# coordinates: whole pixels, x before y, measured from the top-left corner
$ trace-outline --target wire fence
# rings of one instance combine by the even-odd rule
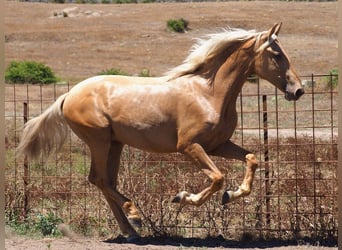
[[[142,235],[162,235],[192,237],[213,237],[222,236],[226,239],[237,240],[244,239],[313,240],[337,242],[338,225],[337,212],[337,133],[338,125],[336,84],[338,75],[314,75],[302,77],[306,93],[298,102],[287,102],[279,92],[268,83],[253,78],[245,85],[237,102],[239,122],[232,141],[255,153],[259,160],[260,166],[256,173],[252,192],[249,196],[222,206],[221,201],[222,191],[215,194],[210,201],[200,207],[182,206],[170,202],[179,191],[184,190],[196,193],[209,185],[209,181],[201,171],[180,154],[156,154],[125,147],[122,155],[118,189],[128,197],[134,200],[143,217]],[[68,91],[72,85],[6,85],[5,111],[6,127],[6,182],[5,186],[6,198],[6,220],[21,219],[36,213],[44,214],[51,213],[71,225],[72,229],[85,235],[105,237],[117,236],[119,230],[108,206],[98,189],[87,181],[90,162],[88,149],[72,132],[61,152],[37,163],[28,162],[16,156],[15,148],[18,144],[23,124],[29,119],[40,114],[44,110],[60,95]],[[245,167],[241,162],[213,157],[215,163],[225,175],[225,187],[234,189],[242,183]]]

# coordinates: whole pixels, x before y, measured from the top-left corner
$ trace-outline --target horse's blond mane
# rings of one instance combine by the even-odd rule
[[[258,33],[254,30],[247,30],[231,28],[226,28],[223,32],[212,34],[207,35],[207,39],[195,39],[198,41],[192,47],[189,54],[183,62],[182,64],[174,68],[165,74],[171,79],[175,79],[175,78],[189,74],[193,74],[196,70],[213,58],[237,43],[243,42],[248,40],[253,37],[257,37],[258,40],[261,33]]]

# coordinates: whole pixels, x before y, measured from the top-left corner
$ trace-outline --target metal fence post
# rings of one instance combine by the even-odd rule
[[[29,191],[28,187],[29,183],[29,169],[27,157],[25,154],[23,166],[24,168],[24,175],[23,179],[24,183],[24,214],[25,218],[26,218],[29,212]],[[26,124],[28,120],[28,106],[26,102],[24,102],[23,105],[23,114],[24,124]]]
[[[263,124],[264,144],[264,149],[265,179],[265,191],[266,195],[265,199],[266,203],[266,225],[267,229],[270,229],[270,194],[269,173],[269,160],[268,139],[268,130],[267,109],[267,96],[263,94],[262,98],[263,104]],[[267,230],[266,233],[266,238],[268,238],[269,234],[269,230]]]

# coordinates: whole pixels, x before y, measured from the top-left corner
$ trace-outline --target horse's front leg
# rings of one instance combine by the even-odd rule
[[[178,202],[185,205],[186,204],[198,206],[202,205],[206,201],[210,198],[212,194],[221,189],[223,185],[223,175],[215,165],[204,150],[201,145],[195,143],[186,146],[180,151],[186,155],[191,158],[191,159],[196,165],[200,166],[203,172],[212,180],[212,184],[199,193],[197,194],[192,194],[185,191],[179,192],[173,200],[173,202]]]
[[[227,141],[227,142],[219,146],[214,150],[209,153],[210,155],[219,156],[230,159],[237,159],[246,162],[246,172],[242,183],[239,187],[237,191],[228,190],[223,194],[222,201],[222,205],[235,200],[241,197],[249,195],[251,193],[253,180],[254,178],[255,172],[258,166],[258,162],[255,155],[233,143],[231,141]]]

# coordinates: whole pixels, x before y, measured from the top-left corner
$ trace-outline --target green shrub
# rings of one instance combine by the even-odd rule
[[[61,219],[56,216],[51,212],[46,215],[38,214],[37,216],[38,220],[36,224],[36,229],[43,234],[43,236],[51,235],[54,236],[59,236],[62,234],[61,233],[57,227],[59,223],[63,222],[62,219]]]
[[[22,83],[43,84],[54,83],[58,81],[58,79],[50,68],[41,63],[36,62],[32,61],[22,61],[20,62],[16,61],[12,61],[6,70],[5,75],[5,79],[7,83]]]
[[[329,71],[330,76],[327,76],[327,82],[328,88],[334,88],[338,86],[338,69],[336,68],[333,69]]]
[[[34,235],[53,236],[57,237],[63,235],[58,228],[58,224],[62,223],[63,221],[62,219],[56,216],[51,211],[47,215],[43,215],[38,212],[35,217],[34,214],[29,214],[24,218],[16,214],[15,213],[11,215],[7,214],[5,216],[6,220],[6,224],[16,233],[20,235]]]
[[[120,69],[110,68],[111,69],[107,69],[102,71],[97,74],[99,75],[123,75],[128,76],[129,74],[125,72]]]
[[[189,22],[186,20],[182,18],[178,19],[171,19],[167,21],[167,28],[172,31],[180,33],[184,33],[188,28]]]
[[[137,0],[113,0],[113,3],[120,4],[126,4],[133,3],[137,3]]]

